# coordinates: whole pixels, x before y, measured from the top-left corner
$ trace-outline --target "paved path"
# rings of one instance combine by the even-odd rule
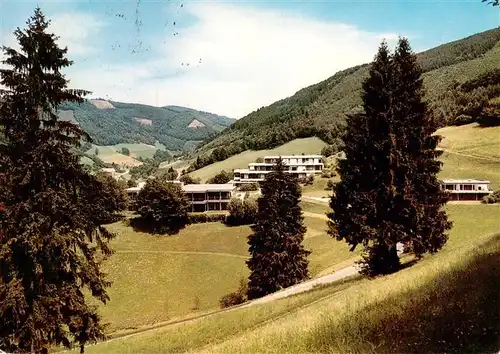
[[[298,294],[313,289],[315,286],[333,283],[334,282],[345,278],[351,276],[358,274],[358,270],[353,266],[349,266],[330,274],[304,282],[266,296],[252,301],[238,308],[244,308],[261,304],[266,303]]]

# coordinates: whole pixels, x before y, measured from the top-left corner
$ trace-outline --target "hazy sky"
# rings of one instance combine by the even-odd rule
[[[368,0],[322,1],[194,1],[145,0],[105,1],[100,0],[62,1],[0,0],[1,27],[0,36],[2,44],[13,46],[12,31],[17,27],[23,27],[37,3],[52,21],[52,31],[60,37],[60,44],[67,46],[74,65],[65,72],[71,81],[71,86],[92,91],[92,97],[104,97],[111,100],[159,105],[180,105],[239,118],[258,108],[291,95],[301,88],[325,79],[341,69],[371,61],[381,38],[386,38],[392,47],[400,34],[407,36],[416,52],[485,30],[500,26],[500,8],[486,5],[479,0],[459,1],[372,1]]]

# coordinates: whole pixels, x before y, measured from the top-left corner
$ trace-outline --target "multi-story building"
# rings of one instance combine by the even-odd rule
[[[228,210],[228,204],[236,187],[232,184],[190,184],[181,186],[191,203],[191,212],[201,212],[219,210]]]
[[[233,196],[236,187],[232,184],[191,184],[185,185],[177,180],[173,182],[180,184],[180,185],[191,205],[191,212],[201,212],[219,210],[227,210],[229,201]],[[126,190],[132,200],[145,185],[145,182],[141,182],[137,187],[131,187]]]
[[[281,157],[284,163],[288,167],[288,172],[296,175],[297,177],[302,178],[315,174],[321,173],[324,167],[322,155],[288,155],[286,156],[265,156],[262,163],[250,163],[247,169],[234,169],[234,183],[237,185],[248,183],[263,182],[267,174],[270,173],[273,169],[277,159]]]
[[[463,179],[448,179],[440,181],[442,190],[446,190],[450,196],[449,200],[456,201],[468,201],[481,200],[485,196],[492,194],[493,192],[490,188],[490,181],[485,180]]]

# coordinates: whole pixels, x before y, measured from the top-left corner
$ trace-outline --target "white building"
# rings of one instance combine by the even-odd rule
[[[191,212],[201,212],[217,210],[227,210],[229,202],[233,196],[236,186],[232,184],[189,184],[185,185],[179,181],[175,181],[172,183],[177,183],[181,185],[181,187],[191,204]],[[126,189],[129,196],[133,198],[145,186],[146,182],[141,182],[137,187],[133,187]]]
[[[247,169],[234,169],[234,183],[237,185],[248,183],[262,182],[265,178],[266,174],[270,173],[273,169],[277,159],[281,157],[284,163],[287,167],[289,173],[295,174],[297,177],[302,178],[315,174],[321,173],[324,167],[322,155],[288,155],[286,156],[265,156],[263,163],[250,163]]]
[[[494,193],[490,188],[490,181],[486,180],[462,179],[448,179],[440,181],[442,190],[446,190],[450,195],[450,200],[472,201],[477,200],[481,200],[484,196]]]

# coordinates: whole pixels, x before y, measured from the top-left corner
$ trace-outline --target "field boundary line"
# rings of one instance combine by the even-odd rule
[[[211,255],[220,256],[231,257],[235,258],[248,259],[248,256],[233,254],[229,253],[209,252],[199,251],[201,252],[191,251],[170,251],[148,250],[115,250],[114,253],[117,254],[155,254],[175,254],[198,255]]]
[[[440,148],[440,150],[446,153],[454,154],[460,156],[483,160],[487,161],[500,163],[500,158],[489,157],[485,156],[474,155],[463,153],[456,151],[443,148]]]

